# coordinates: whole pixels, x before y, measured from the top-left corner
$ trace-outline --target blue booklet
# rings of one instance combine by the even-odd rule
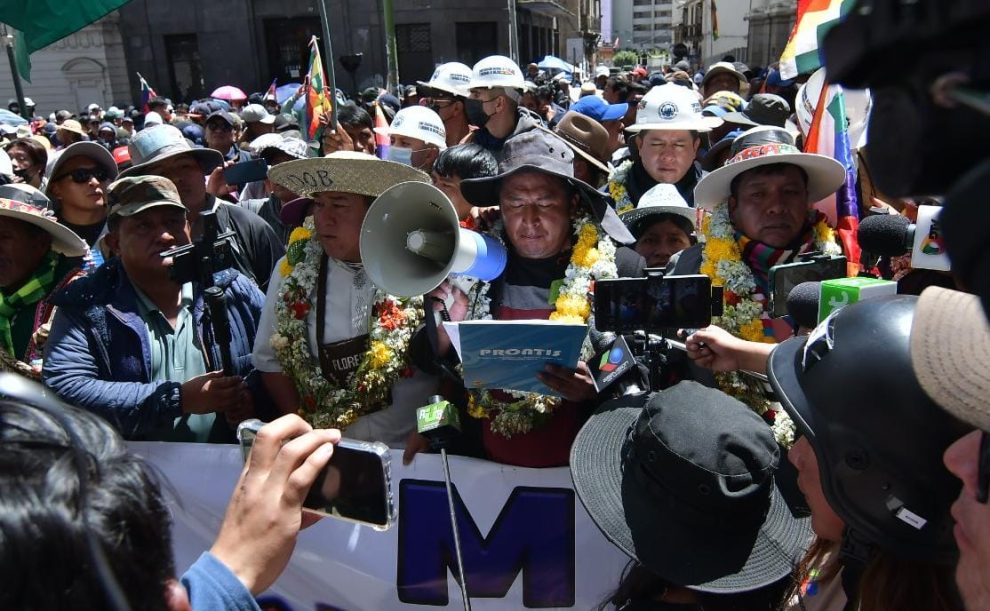
[[[549,363],[575,368],[580,356],[581,348],[588,331],[587,325],[543,320],[511,320],[505,321],[485,320],[443,324],[462,362],[464,380],[467,388],[495,388],[538,393],[557,396],[556,392],[540,382],[536,375]]]

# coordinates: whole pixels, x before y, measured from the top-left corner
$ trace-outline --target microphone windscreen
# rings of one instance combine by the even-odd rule
[[[906,236],[910,223],[909,219],[900,215],[892,214],[882,214],[867,217],[860,222],[858,232],[858,241],[863,250],[872,253],[883,256],[899,256],[908,252],[909,247],[906,243]]]
[[[814,328],[818,322],[821,282],[817,281],[806,281],[795,286],[787,296],[786,305],[787,313],[799,327]]]

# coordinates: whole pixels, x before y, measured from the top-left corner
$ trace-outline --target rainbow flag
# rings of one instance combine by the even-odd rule
[[[780,73],[782,79],[787,80],[802,74],[813,72],[823,65],[819,52],[822,38],[853,6],[855,0],[798,0],[797,19],[787,44],[780,58]]]
[[[137,74],[140,80],[140,89],[142,112],[145,114],[150,113],[149,102],[152,98],[157,97],[157,93],[153,90],[146,80],[138,72]]]
[[[826,81],[823,86],[804,147],[804,152],[820,154],[834,158],[846,168],[846,180],[842,187],[826,199],[816,203],[816,207],[824,211],[835,224],[836,232],[848,261],[850,276],[860,272],[861,249],[857,238],[859,218],[859,208],[855,166],[848,136],[844,96],[841,86],[835,85],[829,86]]]
[[[380,133],[376,128],[388,128],[389,124],[379,103],[377,101],[373,103],[374,109],[374,125],[376,129],[375,133],[376,155],[383,160],[388,158],[390,143],[390,137],[384,133]]]
[[[306,133],[308,140],[313,141],[317,139],[321,127],[320,118],[323,114],[331,112],[331,102],[326,92],[325,76],[317,43],[317,39],[314,35],[310,42],[311,50],[307,83],[305,94],[305,119]]]

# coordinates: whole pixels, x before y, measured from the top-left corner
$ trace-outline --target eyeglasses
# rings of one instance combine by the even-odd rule
[[[216,122],[212,123],[208,123],[205,127],[209,130],[216,131],[232,131],[234,127],[224,122]]]
[[[110,174],[106,168],[99,167],[79,168],[70,172],[62,174],[54,179],[57,181],[69,177],[74,183],[81,184],[85,184],[95,177],[99,183],[105,182],[110,178]]]

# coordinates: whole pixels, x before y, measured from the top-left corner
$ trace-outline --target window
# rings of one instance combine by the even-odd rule
[[[459,60],[470,66],[485,57],[498,53],[497,34],[497,24],[493,22],[460,22],[455,24],[455,43]]]
[[[433,70],[433,64],[431,34],[431,28],[429,23],[415,23],[413,24],[396,24],[395,29],[399,75],[402,82],[411,82],[417,80],[428,80]]]
[[[205,95],[205,90],[196,34],[164,35],[169,76],[172,94],[177,100],[188,102]]]
[[[264,26],[269,72],[273,78],[277,78],[280,84],[293,83],[302,83],[307,73],[310,53],[309,42],[313,35],[317,35],[321,55],[325,63],[327,56],[323,44],[321,24],[319,18],[303,17],[301,18],[273,18],[264,20]]]

